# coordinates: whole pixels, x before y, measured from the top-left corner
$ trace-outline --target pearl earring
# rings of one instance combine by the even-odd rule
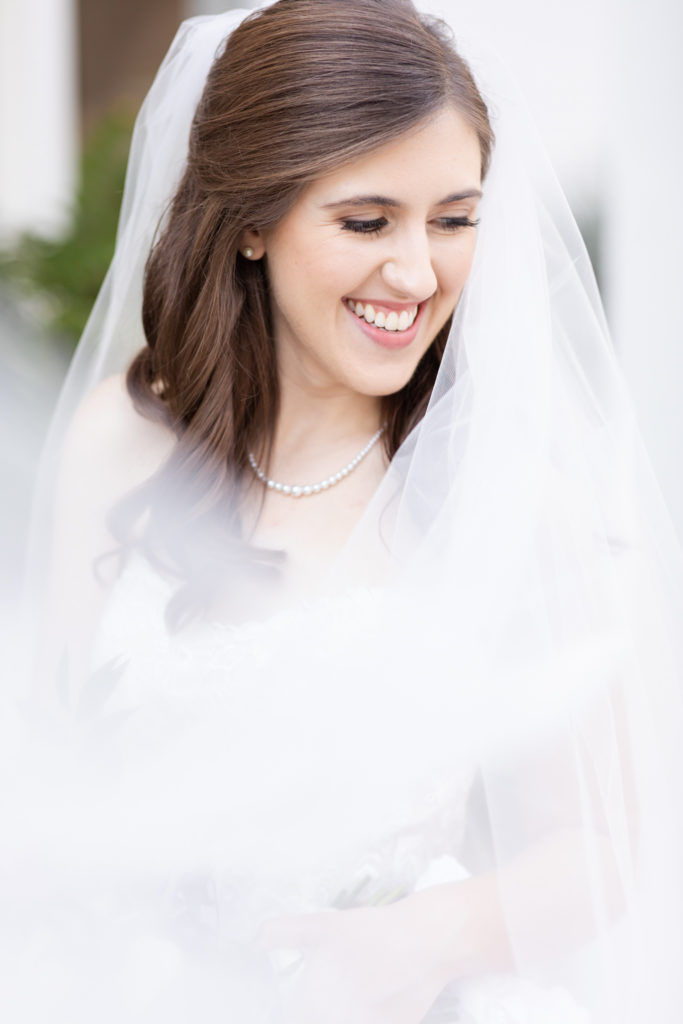
[[[243,251],[243,253],[244,257],[248,259],[252,259],[254,255],[254,250],[250,247],[246,247]]]

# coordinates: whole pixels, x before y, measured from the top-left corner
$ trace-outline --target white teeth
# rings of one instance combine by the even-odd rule
[[[387,313],[381,310],[377,310],[370,304],[365,305],[350,299],[346,301],[350,310],[357,316],[368,323],[392,332],[403,332],[410,328],[414,323],[419,311],[419,305],[409,310],[403,310],[400,314],[394,310]]]

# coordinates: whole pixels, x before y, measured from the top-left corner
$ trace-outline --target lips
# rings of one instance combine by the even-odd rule
[[[364,334],[381,347],[391,349],[402,349],[411,344],[417,335],[426,303],[408,306],[396,304],[373,303],[347,298],[344,303],[355,324]]]
[[[391,333],[397,332],[403,333],[411,328],[414,323],[419,311],[419,304],[398,310],[383,306],[366,303],[352,299],[346,299],[347,307],[360,319],[364,319],[366,323],[373,324],[377,327]]]

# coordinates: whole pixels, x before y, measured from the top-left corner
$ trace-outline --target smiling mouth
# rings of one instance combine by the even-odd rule
[[[417,317],[420,307],[417,305],[409,309],[401,311],[400,314],[394,310],[387,312],[380,309],[376,309],[370,304],[364,304],[348,298],[346,304],[351,312],[357,317],[365,322],[390,333],[403,333],[412,327]]]

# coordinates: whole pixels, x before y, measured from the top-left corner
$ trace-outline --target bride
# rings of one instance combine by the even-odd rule
[[[116,255],[72,369],[53,428],[38,509],[33,573],[42,594],[38,678],[44,693],[58,693],[71,726],[47,744],[49,772],[27,771],[26,790],[52,811],[16,842],[47,896],[21,911],[34,928],[24,956],[12,930],[13,986],[25,1019],[40,1019],[45,998],[53,1019],[340,1022],[565,1024],[680,1020],[679,762],[680,658],[674,610],[680,605],[680,556],[649,472],[610,345],[585,250],[513,89],[490,72],[486,99],[443,24],[419,14],[408,0],[278,0],[260,11],[194,19],[182,27],[142,110],[134,137]],[[43,993],[28,995],[36,961]]]

